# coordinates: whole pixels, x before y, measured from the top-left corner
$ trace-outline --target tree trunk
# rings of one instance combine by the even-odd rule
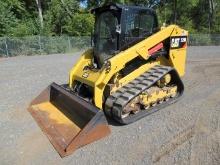
[[[177,0],[174,0],[174,22],[176,25],[177,19]]]
[[[212,22],[214,11],[213,0],[209,0],[209,34],[211,31],[212,26]]]
[[[36,3],[38,8],[38,12],[40,23],[41,28],[43,28],[44,25],[43,20],[42,8],[41,4],[41,0],[36,0]]]

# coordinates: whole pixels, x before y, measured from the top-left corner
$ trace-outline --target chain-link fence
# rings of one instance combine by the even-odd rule
[[[41,55],[47,54],[68,53],[88,48],[90,45],[90,37],[70,37],[66,36],[56,37],[49,37],[35,36],[32,36],[28,37],[23,37],[19,38],[15,37],[6,37],[0,38],[0,57],[9,57],[21,55],[28,55],[26,56],[33,55]]]
[[[220,34],[190,34],[189,37],[188,44],[191,46],[220,46]]]
[[[21,55],[40,55],[49,54],[68,53],[81,50],[90,47],[90,37],[69,37],[67,36],[53,37],[31,36],[27,37],[23,37],[19,38],[15,37],[4,37],[0,38],[0,57],[9,57]],[[188,42],[190,46],[203,46],[216,45],[220,45],[220,34],[191,34],[190,33]]]

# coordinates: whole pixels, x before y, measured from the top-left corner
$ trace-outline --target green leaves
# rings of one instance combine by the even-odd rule
[[[163,22],[170,24],[174,22],[174,13],[176,13],[176,24],[177,24],[194,33],[220,33],[220,0],[176,0],[176,8],[174,8],[174,0],[41,0],[41,5],[44,25],[41,29],[38,8],[35,0],[0,0],[0,36],[23,36],[36,35],[55,36],[59,35],[84,36],[89,36],[94,24],[94,17],[89,13],[89,9],[100,6],[106,3],[113,2],[130,5],[140,5],[154,8],[157,12],[160,24],[161,26]],[[209,8],[211,2],[213,5],[213,9]]]
[[[1,2],[0,0],[1,5],[0,6],[1,15],[0,13],[0,36],[5,36],[3,35],[9,34],[11,33],[11,29],[16,26],[16,22],[18,22],[18,21],[15,16],[13,12],[12,13],[11,8],[7,2]]]
[[[69,20],[67,23],[67,24],[64,28],[67,33],[72,36],[90,36],[92,30],[94,25],[94,19],[93,15],[88,13],[83,13],[85,14],[76,14],[70,19]]]

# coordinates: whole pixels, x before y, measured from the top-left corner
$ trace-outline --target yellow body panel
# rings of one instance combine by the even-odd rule
[[[182,49],[175,49],[170,51],[170,60],[172,65],[171,66],[175,68],[181,77],[182,76],[185,74],[185,70],[186,56],[186,49],[184,48],[180,48]]]
[[[170,25],[142,41],[132,46],[124,51],[122,51],[111,58],[108,61],[111,65],[110,71],[109,69],[108,71],[105,65],[99,70],[85,70],[85,67],[92,64],[92,49],[89,50],[82,54],[81,58],[79,60],[76,64],[71,70],[69,76],[69,84],[71,88],[75,80],[79,81],[93,87],[94,91],[94,97],[93,99],[95,104],[98,108],[102,109],[103,100],[103,96],[104,90],[109,81],[116,73],[124,68],[126,63],[130,62],[130,61],[139,56],[146,60],[149,58],[148,50],[168,38],[172,36],[187,36],[188,32],[182,29],[175,25]],[[186,48],[182,48],[180,49],[172,49],[169,54],[170,58],[169,61],[163,57],[158,58],[155,62],[147,63],[121,79],[120,78],[119,85],[120,86],[114,87],[113,91],[117,89],[126,84],[148,70],[152,67],[157,64],[173,66],[176,69],[180,76],[184,76],[186,53]]]

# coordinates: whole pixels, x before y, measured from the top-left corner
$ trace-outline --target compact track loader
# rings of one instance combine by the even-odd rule
[[[93,47],[84,53],[69,73],[69,80],[68,84],[60,85],[53,83],[38,96],[30,105],[28,109],[34,118],[62,157],[68,155],[78,148],[106,136],[110,133],[106,116],[122,124],[128,124],[140,119],[168,105],[177,101],[183,93],[184,87],[180,77],[184,75],[188,32],[175,25],[159,28],[157,18],[154,11],[145,7],[129,6],[124,6],[116,4],[111,4],[91,10],[95,17],[95,22],[94,35],[92,35]]]

